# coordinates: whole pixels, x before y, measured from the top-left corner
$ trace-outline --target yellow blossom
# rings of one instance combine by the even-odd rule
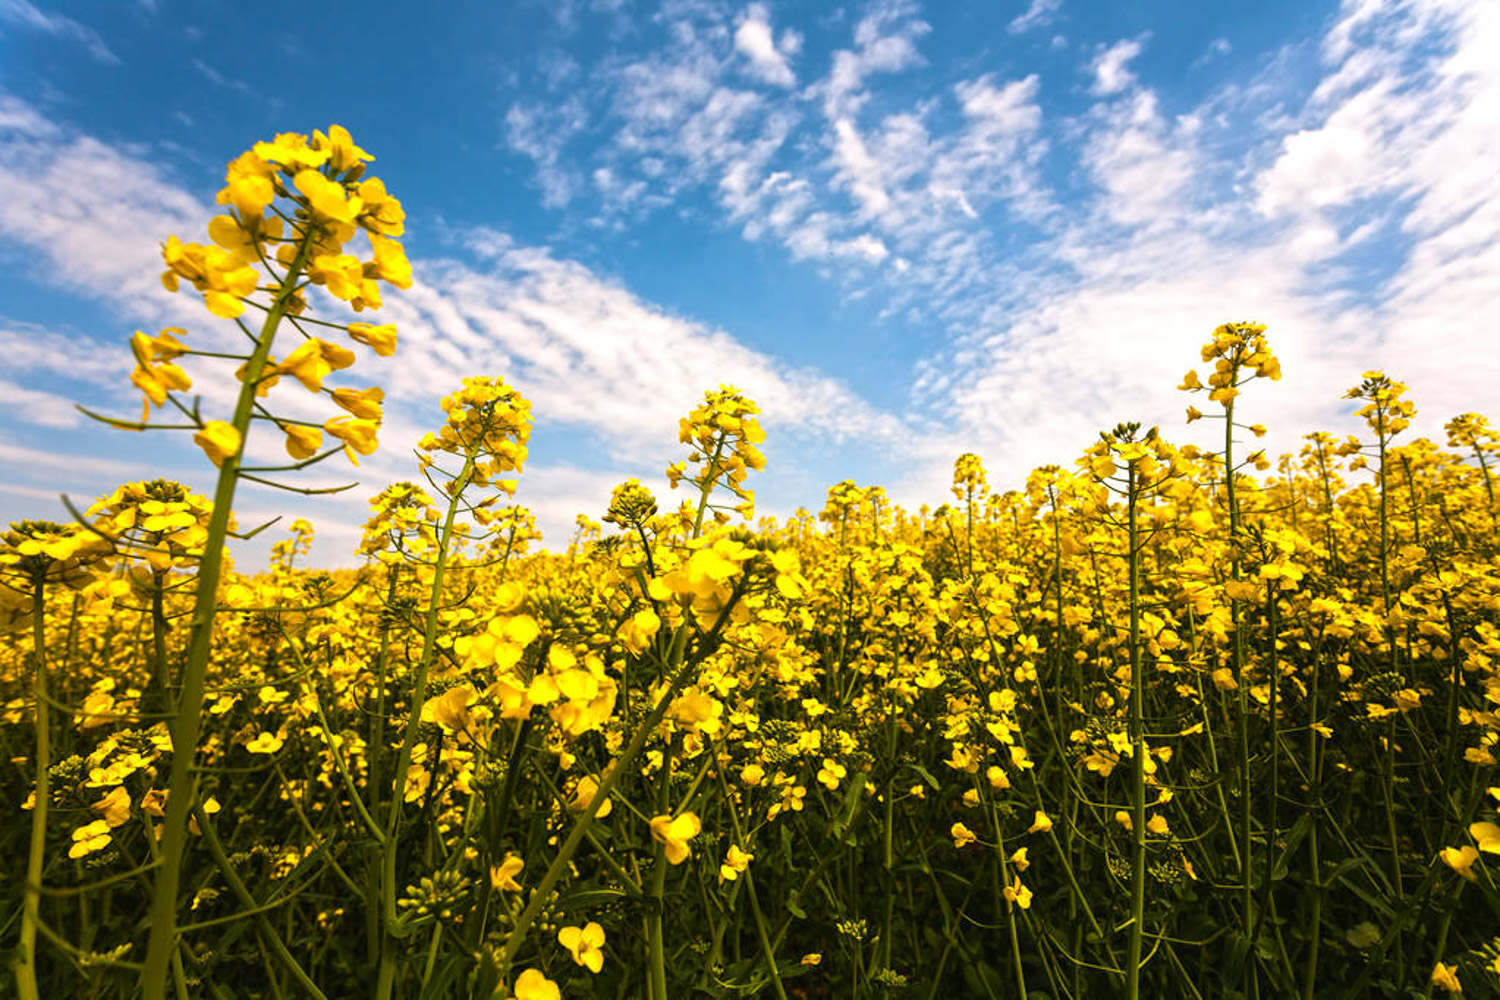
[[[686,812],[674,817],[659,815],[651,819],[650,827],[653,838],[664,845],[667,861],[673,865],[680,864],[692,854],[688,841],[697,836],[701,831],[701,823],[696,813]]]
[[[239,451],[242,441],[239,431],[229,422],[215,420],[207,422],[200,431],[194,434],[194,440],[210,458],[216,466],[221,466],[223,461],[236,455]]]
[[[602,970],[604,958],[603,947],[605,940],[605,933],[601,925],[596,922],[589,922],[582,928],[571,926],[561,928],[558,933],[558,942],[571,953],[575,963],[597,974]]]

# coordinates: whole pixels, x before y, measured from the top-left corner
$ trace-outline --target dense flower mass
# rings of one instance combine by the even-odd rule
[[[8,970],[21,996],[671,997],[1196,997],[1500,995],[1500,888],[1500,511],[1494,480],[1500,437],[1478,413],[1451,419],[1446,446],[1408,436],[1416,409],[1400,382],[1371,371],[1351,391],[1364,438],[1311,433],[1296,456],[1237,450],[1263,435],[1251,382],[1281,375],[1263,325],[1231,322],[1215,329],[1180,387],[1214,402],[1187,419],[1225,422],[1215,449],[1173,444],[1171,430],[1119,423],[1069,465],[1045,465],[1008,491],[972,452],[957,458],[948,503],[906,511],[877,488],[837,482],[816,509],[754,522],[750,475],[765,466],[758,406],[734,387],[711,389],[678,426],[686,457],[667,471],[685,501],[666,511],[640,481],[625,480],[567,543],[536,553],[533,515],[508,501],[527,459],[532,407],[505,378],[472,376],[442,401],[443,423],[420,443],[417,481],[376,492],[351,570],[306,568],[314,524],[295,520],[263,573],[234,572],[225,558],[237,481],[375,451],[384,393],[333,383],[359,361],[339,335],[383,358],[400,349],[393,325],[310,320],[309,287],[351,311],[378,308],[381,285],[408,287],[401,206],[366,169],[373,158],[336,127],[259,143],[230,164],[207,245],[166,241],[167,287],[193,286],[214,316],[265,318],[238,370],[240,397],[229,419],[205,420],[173,395],[191,388],[189,334],[176,327],[130,341],[147,416],[172,404],[219,471],[211,498],[162,479],[123,484],[65,523],[22,521],[0,535],[0,795],[13,814],[0,829]],[[258,420],[283,434],[291,466],[245,468],[240,459]],[[274,387],[327,397],[341,413],[316,422],[270,412]]]

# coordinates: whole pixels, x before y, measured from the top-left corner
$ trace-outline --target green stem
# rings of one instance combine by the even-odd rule
[[[173,753],[161,843],[163,860],[154,880],[149,917],[150,931],[141,982],[143,1000],[165,1000],[171,957],[177,946],[177,907],[193,782],[193,772],[213,633],[224,548],[243,452],[243,443],[255,402],[255,393],[267,363],[279,323],[288,310],[312,243],[313,233],[309,228],[266,316],[252,355],[246,363],[232,422],[241,439],[241,447],[221,463],[201,558],[186,658],[181,677],[182,690],[170,723]]]
[[[399,836],[405,802],[404,787],[421,721],[421,712],[429,672],[436,653],[437,625],[453,530],[462,495],[473,474],[475,458],[471,453],[450,488],[448,506],[439,536],[424,623],[422,650],[408,700],[408,715],[405,730],[392,775],[392,789],[381,854],[380,904],[385,929],[375,995],[380,1000],[388,1000],[393,986],[396,960],[398,919],[396,904],[399,889],[397,871]]]
[[[1129,715],[1130,737],[1133,749],[1132,780],[1133,842],[1131,921],[1127,957],[1127,995],[1130,1000],[1140,1000],[1140,972],[1144,935],[1145,884],[1145,759],[1146,749],[1143,711],[1144,689],[1140,640],[1138,504],[1140,484],[1136,463],[1132,460],[1127,470],[1129,629],[1129,647],[1132,689]]]
[[[44,581],[39,575],[34,583],[32,597],[32,615],[35,717],[35,779],[27,873],[23,899],[23,914],[19,942],[13,968],[19,1000],[38,1000],[35,948],[45,853],[46,826],[50,801],[50,701],[48,697],[45,652],[45,628]]]

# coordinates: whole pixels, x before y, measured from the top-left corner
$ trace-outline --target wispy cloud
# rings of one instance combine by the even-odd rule
[[[83,46],[95,60],[108,64],[118,64],[122,61],[106,44],[98,33],[75,19],[59,14],[44,11],[26,0],[0,0],[0,22],[75,42]]]
[[[1133,39],[1120,41],[1101,50],[1092,63],[1090,68],[1094,76],[1091,92],[1100,97],[1118,93],[1134,82],[1135,77],[1129,68],[1129,63],[1141,53],[1143,46],[1140,40]]]
[[[801,37],[797,32],[784,31],[780,46],[774,39],[768,10],[764,4],[753,3],[746,10],[735,31],[734,42],[736,50],[746,58],[751,73],[765,82],[782,87],[790,87],[796,84],[796,78],[788,60],[800,49]]]
[[[1013,34],[1019,34],[1051,24],[1055,20],[1057,11],[1061,8],[1062,0],[1032,0],[1025,11],[1010,21],[1006,29]]]

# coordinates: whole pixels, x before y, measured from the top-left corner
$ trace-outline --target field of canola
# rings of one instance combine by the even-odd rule
[[[1445,446],[1404,434],[1415,409],[1400,384],[1375,371],[1346,393],[1368,428],[1360,439],[1308,434],[1301,452],[1274,462],[1253,449],[1254,380],[1281,375],[1262,325],[1221,325],[1184,381],[1189,420],[1223,420],[1222,448],[1177,447],[1158,431],[1120,424],[1073,463],[1036,469],[1021,491],[992,491],[976,455],[958,457],[949,502],[913,513],[890,504],[880,488],[836,484],[817,513],[754,521],[752,476],[763,464],[756,404],[723,386],[683,419],[670,501],[627,481],[563,552],[531,553],[532,516],[507,498],[524,463],[532,416],[522,393],[496,376],[456,386],[413,474],[376,495],[353,570],[300,569],[314,526],[294,521],[265,574],[237,574],[223,555],[241,480],[298,483],[302,467],[376,449],[381,390],[325,387],[325,377],[398,350],[395,326],[315,317],[312,285],[330,314],[379,309],[382,285],[409,287],[401,210],[345,130],[261,142],[231,163],[208,245],[166,240],[164,281],[243,329],[242,352],[198,350],[180,328],[132,339],[145,412],[116,426],[189,432],[219,471],[213,498],[161,480],[125,484],[70,520],[13,524],[0,543],[0,945],[8,966],[2,992],[23,997],[610,997],[1202,998],[1500,996],[1500,778],[1494,773],[1500,717],[1500,435],[1475,413],[1452,419]],[[211,420],[183,400],[193,381],[179,361],[239,368],[236,409]],[[324,396],[341,414],[320,424],[279,415],[277,399],[300,391]],[[243,462],[246,435],[284,435],[290,462],[272,469]]]

